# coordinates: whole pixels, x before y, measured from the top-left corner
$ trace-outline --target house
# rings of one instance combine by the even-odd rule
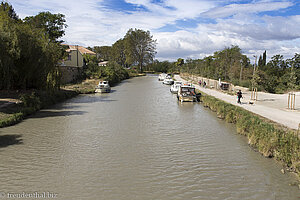
[[[68,52],[68,57],[65,59],[61,61],[60,65],[61,77],[61,81],[63,84],[72,82],[76,80],[77,78],[81,73],[85,65],[84,54],[95,55],[97,54],[92,51],[81,46],[75,45],[62,44],[62,45],[67,46],[66,52]]]
[[[81,46],[76,45],[72,45],[62,44],[69,47],[65,50],[68,52],[68,56],[67,59],[63,60],[62,63],[63,66],[81,67],[85,66],[84,58],[83,55],[87,54],[91,55],[95,55],[97,54],[92,51]]]

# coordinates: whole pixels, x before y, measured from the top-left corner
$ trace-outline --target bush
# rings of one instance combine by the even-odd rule
[[[30,94],[22,94],[20,97],[20,99],[25,108],[28,108],[29,107],[34,109],[37,110],[41,108],[41,102],[39,98],[36,94],[37,93],[33,92]]]

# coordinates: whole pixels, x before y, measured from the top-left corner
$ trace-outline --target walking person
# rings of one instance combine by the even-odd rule
[[[240,101],[242,97],[242,93],[240,89],[237,93],[237,99],[239,100],[236,102],[241,104],[241,101]]]

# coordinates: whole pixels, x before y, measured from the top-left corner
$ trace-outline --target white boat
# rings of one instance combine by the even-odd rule
[[[179,86],[178,90],[177,97],[180,102],[195,102],[197,101],[197,97],[196,93],[195,88],[192,84],[188,83],[184,84],[180,86]]]
[[[98,85],[96,86],[95,91],[97,93],[107,93],[111,92],[111,88],[108,82],[109,81],[100,81]]]
[[[170,91],[170,92],[175,94],[178,93],[178,90],[181,85],[182,85],[182,81],[174,81],[174,84],[171,86]]]
[[[158,80],[160,81],[164,81],[165,77],[166,79],[167,74],[165,73],[161,73],[160,75],[159,73]]]
[[[163,84],[170,85],[174,84],[174,80],[172,78],[168,77],[169,78],[165,78],[163,82]]]

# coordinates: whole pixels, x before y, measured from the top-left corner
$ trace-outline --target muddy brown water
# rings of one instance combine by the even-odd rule
[[[245,138],[237,134],[234,126],[218,119],[214,113],[197,103],[178,103],[176,97],[169,92],[170,87],[158,82],[156,76],[148,76],[127,80],[113,88],[113,92],[109,94],[82,95],[48,109],[39,112],[16,126],[0,129],[0,194],[5,195],[9,193],[41,193],[46,192],[58,194],[56,199],[145,200],[204,199],[261,200],[300,199],[300,190],[295,186],[290,186],[296,179],[290,174],[281,174],[281,165],[271,159],[266,159],[249,147]]]

